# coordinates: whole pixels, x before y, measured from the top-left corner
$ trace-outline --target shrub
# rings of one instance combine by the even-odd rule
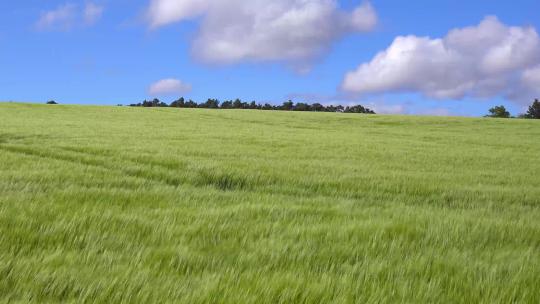
[[[486,117],[497,118],[510,118],[511,115],[510,114],[503,105],[499,106],[496,106],[488,110],[490,114],[486,115]]]

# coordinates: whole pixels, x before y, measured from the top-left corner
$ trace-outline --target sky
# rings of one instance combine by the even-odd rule
[[[0,101],[43,102],[51,99],[64,104],[87,104],[110,105],[135,103],[154,97],[170,102],[182,96],[201,102],[208,98],[253,100],[278,104],[286,100],[337,105],[362,104],[380,113],[395,114],[482,116],[491,106],[504,105],[515,115],[525,112],[528,104],[540,96],[540,17],[540,0],[495,1],[491,0],[413,0],[407,1],[379,0],[48,0],[0,1]]]

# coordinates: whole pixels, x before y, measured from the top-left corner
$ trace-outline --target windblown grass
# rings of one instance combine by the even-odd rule
[[[0,301],[37,302],[94,302],[275,303],[540,303],[540,125],[539,121],[425,117],[373,116],[315,113],[158,109],[0,104]]]

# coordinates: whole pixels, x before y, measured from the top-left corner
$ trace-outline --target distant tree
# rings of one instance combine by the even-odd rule
[[[313,103],[315,104],[311,105],[311,111],[320,112],[326,111],[326,109],[322,104],[318,103]]]
[[[488,110],[490,114],[486,115],[486,117],[497,118],[510,118],[511,115],[506,109],[503,105],[499,106],[496,106]]]
[[[356,105],[354,106],[349,106],[344,109],[344,112],[347,113],[351,113],[368,114],[375,114],[375,112],[371,110],[360,105]]]
[[[130,104],[129,107],[165,107],[188,108],[228,109],[241,109],[287,111],[304,111],[325,112],[375,114],[375,112],[360,105],[344,107],[340,105],[336,106],[331,105],[325,106],[319,103],[310,104],[308,103],[298,103],[296,104],[290,100],[285,102],[281,105],[274,105],[267,103],[263,105],[253,101],[248,103],[238,99],[225,101],[222,103],[217,99],[210,98],[205,102],[199,104],[191,99],[187,101],[182,97],[168,105],[156,98],[152,100],[145,100],[142,102],[135,104]],[[53,100],[49,104],[56,104]]]
[[[219,106],[220,102],[216,99],[208,99],[205,103],[201,103],[199,106],[200,108],[204,108],[215,109],[219,108]]]
[[[49,100],[51,101],[46,102],[46,104],[51,105],[57,105],[58,103],[53,100]]]
[[[294,107],[293,111],[310,111],[311,108],[310,105],[309,105],[305,103],[297,103]]]
[[[182,97],[177,100],[173,101],[170,105],[170,107],[184,108],[185,106],[185,99]]]
[[[230,100],[226,101],[225,100],[222,104],[221,102],[221,109],[232,109],[233,107],[233,102]]]
[[[249,109],[261,109],[262,106],[257,104],[256,101],[252,101],[249,105]]]
[[[164,102],[159,101],[159,98],[158,100],[157,98],[153,100],[153,104],[154,103],[156,107],[168,107],[168,104]]]
[[[527,119],[528,118],[535,119],[540,119],[540,101],[537,99],[535,99],[535,100],[531,106],[529,108],[526,114]]]
[[[329,112],[338,112],[337,108],[335,106],[331,105],[324,107],[324,111]]]
[[[291,100],[288,101],[283,103],[282,108],[281,106],[281,110],[287,111],[291,111],[293,110],[295,105],[294,104]]]
[[[263,110],[274,110],[274,106],[271,105],[267,103],[266,103],[260,108]]]
[[[185,107],[188,108],[197,108],[198,106],[198,104],[192,100],[190,99],[189,101],[185,102]]]
[[[237,98],[238,99],[234,100],[232,107],[235,109],[243,109],[247,107],[247,105],[239,99]]]
[[[167,107],[169,106],[165,103],[160,101],[160,100],[156,98],[151,101],[145,100],[144,100],[141,105],[143,107]]]

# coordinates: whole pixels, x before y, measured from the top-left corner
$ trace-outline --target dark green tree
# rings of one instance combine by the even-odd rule
[[[245,107],[245,103],[241,101],[241,100],[237,98],[233,103],[233,108],[236,109],[244,109]]]
[[[501,106],[496,106],[488,110],[490,114],[486,115],[486,117],[497,118],[510,118],[511,115],[506,109],[503,105],[499,105]]]
[[[188,108],[197,108],[198,106],[198,104],[192,100],[191,99],[185,103],[185,107]]]
[[[230,101],[225,101],[220,105],[221,109],[232,109],[233,107],[233,102],[229,100]]]
[[[281,106],[281,110],[288,111],[290,111],[294,109],[294,103],[290,100],[288,101],[283,103],[282,108]]]
[[[310,105],[309,105],[305,103],[297,103],[295,107],[294,106],[294,111],[310,111]]]
[[[178,99],[179,100],[173,101],[170,105],[170,107],[176,107],[181,108],[185,107],[185,99],[182,97]]]
[[[319,103],[315,103],[310,107],[311,109],[311,111],[320,112],[326,111],[325,107],[321,104]]]
[[[360,105],[356,105],[354,106],[349,106],[344,109],[344,112],[347,113],[351,113],[368,114],[375,114],[375,112],[371,110]]]
[[[535,99],[535,100],[533,103],[529,108],[526,114],[527,118],[536,119],[540,119],[540,101],[537,99]]]
[[[216,99],[209,99],[204,103],[200,104],[199,107],[204,108],[215,109],[219,108],[219,106],[220,102]]]
[[[49,100],[51,101],[46,102],[46,104],[51,105],[57,105],[58,103],[53,100]]]
[[[255,102],[257,101],[252,101],[249,105],[249,109],[259,109],[262,107]]]
[[[326,107],[325,106],[324,111],[329,112],[338,112],[337,108],[335,106],[331,105],[330,105]]]
[[[261,109],[264,110],[273,110],[274,108],[273,106],[267,103],[265,103],[262,107]]]
[[[142,104],[143,107],[167,107],[169,106],[165,103],[160,101],[160,100],[156,98],[151,101],[144,100]]]

